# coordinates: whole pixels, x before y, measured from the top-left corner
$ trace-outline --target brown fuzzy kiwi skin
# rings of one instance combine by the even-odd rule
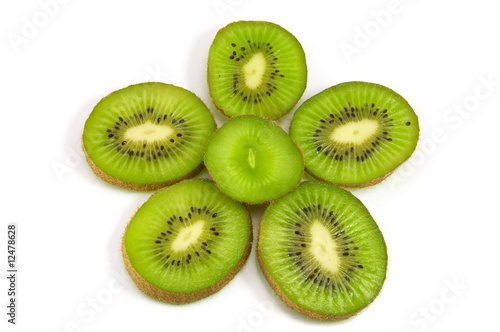
[[[264,275],[267,281],[271,287],[282,301],[291,309],[309,318],[321,321],[340,321],[345,320],[351,318],[359,313],[368,307],[373,301],[366,306],[362,308],[357,311],[347,315],[340,315],[324,314],[315,312],[301,307],[293,301],[289,299],[272,277],[269,273],[264,263],[262,258],[260,245],[261,243],[261,237],[262,223],[266,214],[267,208],[260,221],[257,243],[257,255],[259,264]]]
[[[352,189],[363,188],[375,185],[382,182],[384,180],[397,170],[397,168],[405,163],[413,154],[416,149],[415,147],[415,149],[410,156],[401,163],[399,165],[389,172],[381,176],[371,180],[364,183],[354,184],[349,184],[335,183],[327,181],[324,179],[317,176],[310,171],[306,168],[305,169],[305,170],[310,176],[319,181],[339,187],[345,189]]]
[[[291,108],[287,110],[276,118],[267,118],[263,116],[259,115],[255,115],[253,116],[258,116],[268,120],[275,121],[277,121],[281,119],[291,111],[299,102],[302,95],[301,96],[298,100]],[[210,91],[210,96],[213,104],[216,106],[217,110],[221,112],[224,116],[228,118],[232,118],[241,116],[250,115],[254,115],[252,114],[245,114],[233,116],[229,115],[221,108],[215,103],[211,94],[211,92]]]
[[[298,187],[302,181],[302,177],[304,176],[305,164],[303,151],[299,145],[292,141],[297,147],[301,154],[302,158],[302,172],[301,177],[296,185],[286,192],[274,198],[254,203],[249,202],[240,200],[230,196],[225,193],[220,187],[208,168],[206,168],[208,173],[219,190],[225,195],[233,200],[247,205],[254,206],[265,205],[270,203],[276,199],[285,195]],[[274,121],[269,119],[262,116],[254,115],[240,115],[232,118],[253,117],[257,117],[268,121],[286,133],[281,126]],[[217,130],[211,135],[206,146],[203,160],[205,161],[208,146],[210,143]],[[220,128],[221,128],[226,124],[224,123]]]
[[[305,167],[305,171],[312,177],[317,180],[328,184],[334,185],[341,188],[346,189],[352,189],[363,188],[375,185],[382,182],[384,180],[397,170],[397,168],[405,163],[413,154],[416,149],[416,146],[415,148],[409,156],[402,162],[399,165],[389,172],[381,176],[371,180],[364,183],[354,184],[349,184],[335,183],[327,181],[324,179],[317,176],[312,172]]]
[[[371,180],[367,182],[358,184],[349,184],[335,183],[327,181],[317,176],[311,172],[306,168],[306,172],[312,177],[316,180],[322,182],[336,186],[345,189],[352,189],[363,188],[371,186],[379,183],[386,179],[387,177],[393,173],[396,169],[393,170],[377,178]]]
[[[186,179],[192,178],[198,174],[203,170],[204,166],[203,162],[190,172],[183,176],[172,180],[157,183],[145,184],[139,184],[128,182],[115,178],[104,172],[92,161],[87,152],[84,145],[82,144],[86,160],[93,172],[100,178],[106,182],[112,185],[120,187],[124,189],[135,191],[152,191],[168,186],[172,185]]]
[[[411,157],[415,151],[416,147],[407,158],[391,171],[381,176],[371,180],[364,183],[349,184],[335,183],[327,181],[324,179],[317,176],[312,172],[305,167],[305,170],[310,176],[319,181],[339,187],[345,189],[352,189],[363,188],[375,185],[383,181],[393,173]]]
[[[306,57],[306,85],[303,92],[295,104],[291,106],[288,110],[284,111],[281,115],[279,115],[275,118],[269,118],[259,115],[255,115],[266,119],[276,121],[280,119],[286,115],[298,104],[304,93],[307,88],[307,76],[308,72],[307,61]],[[219,111],[226,117],[231,118],[246,115],[252,115],[250,114],[244,114],[233,116],[227,114],[224,109],[220,108],[213,99],[212,92],[210,88],[209,91],[210,97],[217,110]],[[292,33],[285,29],[281,26],[275,23],[272,23],[273,24],[278,26],[288,32],[296,39],[298,44],[303,48],[301,44],[298,40]],[[227,25],[219,29],[214,39],[214,41],[220,31],[224,29]],[[209,85],[208,78],[208,59],[207,62],[207,82]],[[241,22],[246,22],[243,20],[233,22],[229,24]],[[261,22],[270,23],[272,22],[262,21],[253,21],[256,22]],[[259,202],[255,204],[260,204]]]
[[[128,256],[125,245],[125,235],[131,222],[130,221],[127,225],[122,238],[121,250],[125,267],[138,289],[150,297],[163,302],[173,304],[188,304],[202,299],[214,294],[220,290],[234,278],[236,274],[240,271],[245,264],[250,254],[253,240],[253,234],[251,217],[246,207],[245,208],[249,229],[249,233],[247,243],[244,252],[242,256],[234,268],[223,278],[216,283],[208,287],[189,293],[167,291],[159,288],[149,283],[143,278],[139,274],[132,265]]]

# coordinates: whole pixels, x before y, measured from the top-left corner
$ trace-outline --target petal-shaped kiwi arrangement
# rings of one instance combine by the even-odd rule
[[[198,97],[183,88],[161,83],[142,83],[119,90],[102,99],[95,107],[86,122],[83,135],[83,148],[93,171],[108,183],[132,190],[159,190],[138,210],[129,223],[123,237],[122,250],[125,266],[137,287],[150,297],[169,303],[180,304],[193,302],[215,293],[225,286],[244,265],[250,253],[252,240],[251,218],[244,204],[270,203],[261,219],[257,251],[260,266],[270,285],[287,306],[312,319],[336,321],[351,317],[371,303],[378,295],[385,281],[387,266],[387,249],[382,233],[364,205],[350,193],[333,185],[348,187],[362,187],[379,183],[411,155],[415,149],[419,134],[418,118],[408,103],[397,93],[381,85],[362,82],[347,82],[329,88],[305,101],[294,114],[289,135],[276,123],[269,120],[279,118],[297,103],[305,90],[307,71],[304,53],[300,44],[293,35],[276,24],[260,21],[242,21],[229,24],[218,32],[209,51],[208,84],[214,105],[230,118],[218,130],[210,111]],[[205,163],[213,180],[190,179],[199,173]],[[320,182],[300,182],[305,169]]]

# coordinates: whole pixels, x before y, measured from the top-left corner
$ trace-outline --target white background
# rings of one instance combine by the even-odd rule
[[[0,327],[9,331],[207,331],[364,331],[374,328],[390,332],[413,331],[490,330],[498,324],[500,290],[498,286],[499,267],[498,160],[497,150],[500,94],[500,22],[494,1],[371,0],[355,1],[259,1],[241,0],[169,1],[157,0],[127,1],[25,0],[0,3],[0,111],[0,139],[2,204],[0,222]],[[389,268],[385,286],[376,301],[359,316],[341,323],[319,323],[297,315],[281,303],[263,278],[253,251],[245,267],[228,286],[215,295],[191,305],[177,306],[156,302],[138,291],[124,270],[119,249],[125,224],[150,193],[129,192],[111,186],[96,178],[82,157],[80,140],[85,119],[99,99],[114,90],[142,81],[164,81],[192,90],[212,109],[219,124],[224,120],[210,100],[206,77],[206,63],[209,46],[217,30],[230,22],[243,19],[266,20],[280,24],[294,34],[302,44],[308,60],[308,86],[300,102],[330,86],[344,81],[359,80],[381,83],[404,95],[420,117],[421,135],[417,151],[410,160],[382,184],[353,192],[368,208],[384,233],[389,251]],[[18,224],[18,325],[7,324],[6,231],[8,222]],[[263,209],[252,209],[255,230]],[[279,123],[288,129],[291,114]]]

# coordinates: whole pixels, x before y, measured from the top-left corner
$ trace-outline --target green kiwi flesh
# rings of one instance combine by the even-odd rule
[[[387,265],[387,249],[382,233],[364,205],[350,193],[335,186],[320,182],[303,182],[296,189],[271,203],[265,212],[260,225],[258,245],[258,256],[260,265],[268,282],[284,302],[291,308],[302,314],[315,319],[336,321],[346,319],[357,313],[373,301],[379,293],[385,280]]]
[[[219,30],[209,50],[208,67],[208,80],[211,96],[216,106],[226,115],[230,117],[247,114],[257,115],[272,119],[278,118],[287,112],[295,105],[302,95],[306,87],[307,73],[305,54],[298,40],[288,31],[276,24],[263,21],[239,21],[234,22]]]
[[[363,82],[345,82],[329,88],[310,98],[299,107],[293,117],[290,128],[290,137],[303,149],[306,170],[317,179],[345,187],[363,187],[380,182],[408,158],[415,150],[419,136],[419,124],[417,116],[406,100],[394,91],[381,85]]]
[[[214,133],[207,146],[205,157],[205,166],[218,186],[222,191],[234,199],[251,204],[256,204],[271,200],[291,190],[299,184],[304,170],[303,160],[301,151],[280,126],[266,119],[251,115],[247,115],[229,119],[221,128]]]
[[[96,105],[85,123],[83,138],[83,147],[89,163],[95,173],[109,183],[133,190],[153,190],[179,181],[197,174],[203,166],[203,154],[207,141],[216,128],[215,122],[209,110],[199,98],[189,91],[173,85],[152,82],[133,85],[114,92],[105,97]]]
[[[150,297],[169,303],[181,304],[193,302],[217,292],[229,282],[242,267],[246,261],[250,252],[252,237],[251,221],[245,207],[222,193],[211,180],[190,179],[160,190],[141,206],[129,223],[122,241],[122,252],[126,268],[138,288]]]

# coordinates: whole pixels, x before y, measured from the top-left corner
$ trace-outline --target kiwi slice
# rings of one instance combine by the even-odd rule
[[[256,204],[271,200],[289,191],[298,185],[303,174],[304,167],[302,153],[298,147],[283,130],[280,126],[266,119],[251,115],[246,115],[230,119],[218,130],[214,134],[208,143],[205,155],[205,164],[212,177],[223,192],[236,200],[247,203]]]
[[[196,301],[217,292],[229,282],[244,265],[250,252],[252,239],[251,219],[245,207],[222,193],[211,180],[190,179],[160,190],[156,193],[138,210],[129,223],[122,242],[122,252],[126,268],[138,288],[150,297],[169,303],[182,304]]]
[[[350,193],[337,187],[321,182],[303,182],[298,188],[271,203],[266,210],[261,222],[258,243],[258,258],[266,279],[282,300],[292,309],[309,317],[320,320],[340,320],[348,318],[359,312],[375,299],[382,287],[386,277],[387,261],[387,253],[385,241],[377,225],[364,205]]]
[[[86,122],[83,135],[83,147],[88,162],[95,173],[104,180],[112,184],[131,190],[154,190],[195,175],[203,168],[203,154],[207,142],[216,127],[213,117],[203,102],[191,92],[177,86],[160,83],[143,83],[130,86],[114,92],[103,98],[94,108]]]
[[[276,24],[263,21],[240,21],[234,22],[219,30],[209,50],[208,67],[208,80],[211,96],[216,106],[228,117],[249,114],[257,115],[272,119],[278,118],[287,112],[295,105],[302,95],[306,87],[307,73],[305,54],[298,40],[288,31]]]
[[[305,101],[297,110],[292,120],[290,128],[290,137],[303,149],[306,170],[317,179],[345,187],[363,187],[375,184],[383,180],[412,154],[416,147],[419,136],[419,125],[417,116],[406,100],[391,89],[378,84],[362,82],[345,82],[329,88]]]

